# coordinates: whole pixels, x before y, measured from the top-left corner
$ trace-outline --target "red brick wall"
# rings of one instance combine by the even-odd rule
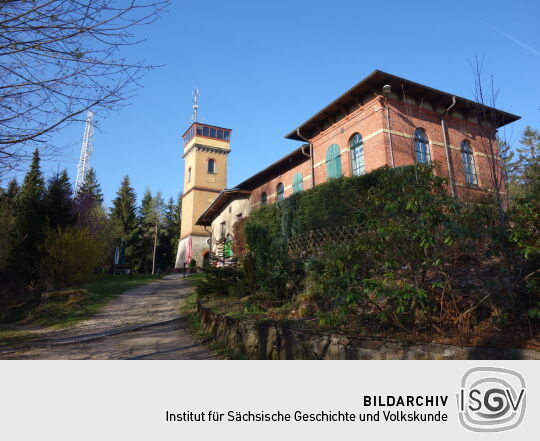
[[[349,143],[354,134],[360,133],[364,140],[364,156],[366,172],[381,167],[388,163],[388,152],[384,139],[385,134],[381,132],[374,136],[368,137],[384,128],[384,113],[378,100],[374,99],[320,133],[309,141],[313,142],[315,170],[315,181],[316,185],[327,181],[326,164],[326,153],[330,145],[337,144],[341,152],[341,161],[342,175],[351,176],[351,163]]]
[[[430,151],[432,160],[441,163],[436,173],[441,176],[448,177],[448,171],[440,113],[421,107],[409,105],[393,100],[389,100],[393,149],[396,166],[414,164],[415,158],[412,136],[415,129],[419,127],[424,129],[430,141]],[[450,115],[446,115],[445,120],[450,148],[451,161],[455,183],[457,188],[465,186],[465,177],[460,148],[462,140],[468,140],[474,155],[475,165],[479,187],[483,189],[493,189],[494,183],[492,176],[493,162],[491,148],[495,150],[496,159],[498,155],[496,141],[489,147],[489,137],[495,138],[491,128]],[[500,161],[495,159],[495,164],[500,184]],[[471,194],[469,192],[458,191],[458,194]],[[394,132],[399,132],[410,137],[401,136]]]
[[[342,175],[351,176],[351,164],[349,141],[355,133],[360,133],[364,140],[364,156],[366,173],[385,165],[391,166],[388,129],[384,107],[385,100],[379,96],[370,101],[310,139],[313,145],[315,170],[315,186],[327,181],[326,162],[326,153],[331,144],[336,144],[340,147]],[[429,140],[431,160],[439,163],[436,174],[448,178],[448,170],[441,123],[441,114],[433,110],[393,99],[388,99],[391,134],[395,166],[411,165],[415,163],[413,135],[415,128],[423,128]],[[466,186],[460,147],[462,140],[468,140],[473,151],[479,189],[493,189],[492,162],[488,138],[491,132],[488,127],[450,115],[445,115],[456,191],[458,196],[467,198],[472,194],[478,193],[478,189]],[[285,198],[292,194],[292,180],[296,172],[302,173],[304,179],[311,175],[311,162],[307,157],[305,162],[253,190],[251,197],[252,206],[260,203],[262,191],[268,194],[268,203],[275,203],[277,183],[282,182],[285,187]],[[304,189],[310,188],[312,183],[310,178],[304,181]],[[500,161],[496,159],[494,164],[500,177]]]
[[[311,188],[311,170],[310,159],[306,156],[306,161],[291,169],[285,172],[281,175],[275,178],[270,180],[253,190],[250,197],[250,203],[253,207],[260,203],[262,193],[266,191],[269,204],[276,202],[276,188],[279,182],[282,182],[285,188],[285,197],[289,196],[293,193],[292,186],[294,175],[298,172],[302,174],[304,180],[303,183],[303,189],[305,190]]]

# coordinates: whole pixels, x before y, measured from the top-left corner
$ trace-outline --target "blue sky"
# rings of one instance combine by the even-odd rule
[[[200,121],[233,129],[227,186],[233,186],[291,151],[299,144],[282,137],[375,69],[379,69],[465,97],[472,98],[473,79],[469,63],[477,56],[483,58],[485,75],[493,74],[496,87],[500,89],[498,107],[523,117],[508,129],[508,135],[516,139],[525,125],[540,127],[540,89],[536,81],[540,72],[540,33],[538,29],[540,1],[388,1],[384,2],[362,1],[180,1],[174,0],[169,12],[156,24],[137,31],[148,40],[133,50],[133,56],[164,66],[149,73],[143,80],[144,87],[127,107],[98,120],[99,128],[94,137],[95,152],[91,160],[104,191],[106,204],[110,204],[124,175],[129,175],[139,197],[147,186],[169,198],[182,190],[183,169],[181,135],[189,125],[191,116],[191,92],[194,85],[200,89]],[[44,163],[45,173],[66,167],[74,180],[84,124],[76,124],[55,135],[55,143],[73,145],[62,158]]]

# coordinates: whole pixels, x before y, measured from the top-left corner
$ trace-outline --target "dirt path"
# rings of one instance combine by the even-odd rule
[[[191,294],[193,288],[183,279],[173,276],[168,277],[127,291],[111,302],[100,312],[68,329],[33,329],[39,340],[30,343],[9,347],[0,347],[0,359],[182,359],[209,359],[218,357],[189,333],[185,318],[180,315],[180,304]]]

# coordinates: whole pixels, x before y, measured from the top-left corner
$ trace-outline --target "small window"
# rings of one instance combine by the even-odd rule
[[[210,137],[216,138],[216,129],[214,128],[210,128]]]
[[[240,213],[236,215],[236,221],[240,221],[241,220],[243,215],[241,214],[243,213]]]
[[[191,182],[191,167],[189,167],[188,171],[187,182]]]
[[[217,131],[217,138],[219,139],[223,139],[223,130],[219,129]]]
[[[264,192],[261,195],[261,204],[263,205],[267,205],[267,194],[268,193]]]
[[[293,183],[292,187],[293,189],[293,193],[297,193],[302,191],[303,189],[303,177],[301,173],[296,173],[293,178]]]
[[[429,141],[426,135],[424,129],[419,128],[414,131],[414,138],[416,159],[417,163],[427,164],[431,161],[430,154],[429,145]]]
[[[203,133],[203,127],[201,126],[197,126],[197,131],[196,129],[197,135],[202,135]]]
[[[224,135],[223,139],[225,140],[229,140],[230,136],[230,132],[228,131],[224,131]]]
[[[474,157],[473,152],[468,141],[464,139],[461,143],[461,154],[463,163],[465,178],[466,183],[470,185],[478,185],[477,175],[475,170]]]
[[[355,176],[363,175],[365,172],[364,149],[363,142],[361,135],[357,133],[351,139],[349,143],[350,148],[351,162],[351,167],[352,175]]]
[[[209,127],[204,126],[203,129],[203,136],[209,136]]]
[[[216,173],[215,168],[215,160],[213,159],[209,159],[208,162],[208,173],[212,173],[212,174]]]
[[[227,223],[223,222],[220,225],[220,236],[223,240],[225,238],[226,228],[226,224]]]
[[[277,202],[283,201],[285,197],[284,194],[284,185],[281,183],[279,183],[276,188],[276,192]]]
[[[326,163],[327,175],[328,179],[337,178],[341,176],[341,163],[340,150],[338,144],[333,144],[327,149],[326,159]]]

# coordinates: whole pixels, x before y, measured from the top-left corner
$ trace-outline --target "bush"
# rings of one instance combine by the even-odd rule
[[[63,228],[59,227],[55,230],[49,230],[40,248],[43,254],[41,262],[41,273],[46,286],[50,288],[57,286],[68,286],[75,282],[82,281],[93,273],[96,266],[103,262],[105,255],[105,245],[89,232],[86,228],[68,227]]]
[[[238,284],[242,276],[241,270],[235,265],[218,267],[208,266],[205,270],[205,277],[196,282],[196,291],[199,296],[224,296],[229,295],[230,288]]]

